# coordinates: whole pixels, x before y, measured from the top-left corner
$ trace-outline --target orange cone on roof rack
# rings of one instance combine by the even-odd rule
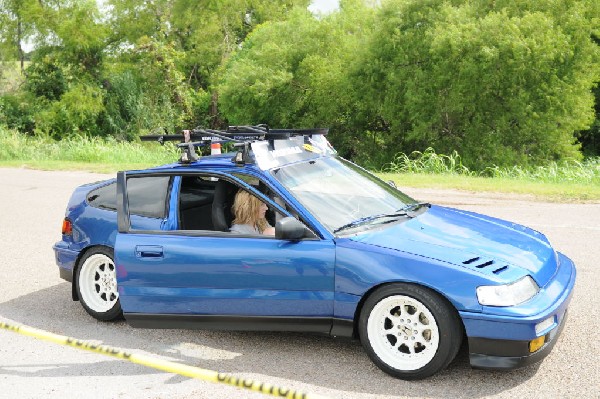
[[[219,143],[211,143],[211,155],[216,155],[221,154],[221,144]]]

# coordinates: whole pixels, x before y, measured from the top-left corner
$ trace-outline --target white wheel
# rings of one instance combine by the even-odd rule
[[[426,378],[444,368],[454,359],[462,340],[462,331],[456,310],[444,299],[432,291],[420,286],[403,283],[396,283],[382,287],[369,296],[365,302],[359,318],[359,334],[364,347],[375,364],[388,374],[405,379],[417,379]]]
[[[102,248],[98,248],[93,250],[84,257],[80,266],[77,271],[76,283],[79,296],[81,302],[87,312],[94,317],[100,320],[111,320],[121,315],[121,311],[117,287],[116,272],[115,265],[112,258],[112,251]]]
[[[425,366],[432,360],[436,353],[439,345],[439,330],[436,320],[429,310],[420,302],[411,297],[400,295],[396,295],[385,298],[379,302],[370,313],[367,323],[368,336],[374,351],[381,360],[394,368],[404,370],[416,370]]]

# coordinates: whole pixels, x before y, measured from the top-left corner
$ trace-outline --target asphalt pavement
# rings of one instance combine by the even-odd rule
[[[60,279],[51,247],[59,238],[66,205],[72,191],[78,185],[107,178],[112,176],[82,172],[51,172],[22,169],[0,169],[0,195],[2,251],[0,255],[0,320],[20,323],[55,333],[126,349],[131,352],[155,355],[161,358],[335,398],[556,398],[600,398],[600,294],[600,203],[568,204],[540,202],[526,196],[412,189],[402,190],[419,200],[474,211],[524,224],[544,233],[558,250],[572,258],[577,266],[578,278],[566,326],[552,353],[541,363],[511,372],[496,372],[470,369],[464,349],[446,370],[426,380],[410,382],[395,379],[383,373],[371,363],[359,342],[312,335],[288,333],[236,332],[132,329],[125,322],[101,323],[88,316],[79,303],[71,301],[71,285]],[[0,330],[0,398],[215,398],[264,398],[268,396],[161,372],[146,367]]]

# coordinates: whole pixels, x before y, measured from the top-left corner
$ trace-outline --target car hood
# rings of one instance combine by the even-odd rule
[[[547,238],[542,234],[524,226],[471,212],[436,206],[432,206],[429,210],[403,223],[397,223],[388,227],[367,231],[348,238],[357,242],[413,254],[449,263],[488,275],[496,281],[507,282],[528,274],[532,276],[540,286],[544,286],[554,274],[557,268],[556,255]]]

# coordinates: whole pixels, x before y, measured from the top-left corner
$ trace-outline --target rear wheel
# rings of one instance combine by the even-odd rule
[[[462,330],[456,310],[444,299],[432,291],[416,285],[400,283],[385,286],[374,292],[365,302],[359,321],[359,330],[361,341],[370,357],[377,366],[387,373],[395,377],[409,380],[426,378],[445,368],[455,357],[460,347],[462,339]]]
[[[80,261],[76,274],[76,287],[79,298],[84,308],[90,315],[99,320],[104,321],[109,321],[119,318],[122,314],[117,288],[116,271],[114,261],[114,253],[112,249],[104,247],[97,247],[88,251]]]

